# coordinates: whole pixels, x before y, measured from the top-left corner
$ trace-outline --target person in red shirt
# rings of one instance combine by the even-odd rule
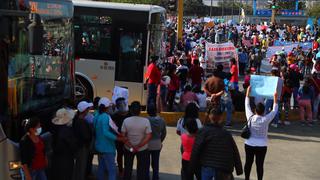
[[[168,95],[167,99],[168,105],[168,110],[171,111],[173,110],[173,104],[175,97],[176,93],[179,89],[180,84],[179,77],[175,74],[176,70],[176,66],[172,65],[169,70],[169,77],[171,78],[170,82],[168,86]]]
[[[20,154],[22,167],[25,177],[26,180],[38,179],[39,180],[47,180],[45,169],[47,166],[47,161],[48,163],[45,153],[45,146],[43,141],[41,137],[39,136],[42,130],[40,124],[40,120],[36,118],[33,118],[25,122],[25,128],[26,132],[25,136],[23,136],[20,142]]]
[[[196,59],[194,60],[194,64],[191,68],[189,72],[189,77],[191,78],[192,82],[192,86],[193,88],[198,87],[202,88],[201,87],[202,79],[204,76],[204,71],[202,67],[200,67],[200,64],[198,59]]]
[[[150,63],[147,69],[146,76],[146,82],[148,86],[147,87],[148,91],[148,95],[147,106],[152,105],[150,104],[156,105],[157,89],[158,84],[160,83],[161,77],[161,73],[157,66],[156,65],[156,60],[159,58],[156,56],[152,56],[150,60]]]
[[[196,119],[192,118],[187,118],[184,125],[188,133],[185,133],[181,135],[181,141],[183,149],[182,158],[182,164],[181,175],[182,179],[192,180],[194,179],[193,176],[195,175],[197,179],[198,180],[202,179],[201,178],[201,172],[200,167],[198,168],[196,168],[195,172],[191,171],[190,166],[190,160],[194,143],[195,142],[195,138],[198,131],[197,123]]]
[[[237,60],[236,62],[235,58],[231,58],[230,60],[231,64],[231,70],[230,68],[231,77],[230,82],[233,86],[236,91],[238,91],[239,87],[238,89],[238,75],[239,77],[238,71]]]

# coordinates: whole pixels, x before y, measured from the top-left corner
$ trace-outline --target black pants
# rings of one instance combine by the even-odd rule
[[[135,155],[137,158],[137,180],[149,180],[148,173],[148,169],[150,165],[150,156],[148,150],[141,151],[136,153],[132,153],[126,149],[124,151],[125,162],[124,173],[124,180],[131,180],[133,163]]]
[[[152,176],[152,180],[159,180],[159,168],[160,152],[162,150],[149,150],[150,156],[151,165],[153,173]],[[148,167],[148,175],[150,174],[149,169]]]
[[[256,147],[250,146],[245,144],[245,146],[246,160],[244,169],[245,171],[245,180],[249,180],[250,178],[250,174],[252,166],[254,160],[254,156],[256,158],[255,161],[256,162],[257,174],[258,180],[262,180],[263,178],[263,174],[264,170],[263,165],[264,167],[264,162],[267,150],[267,147]]]
[[[247,65],[244,63],[239,62],[239,73],[240,75],[244,75],[246,68],[245,66]]]
[[[122,142],[118,142],[117,140],[116,144],[117,156],[117,162],[119,173],[122,173],[123,171],[123,167],[124,151],[124,144]]]
[[[194,175],[196,176],[197,180],[201,180],[201,173],[200,169],[196,169],[194,174],[191,168],[190,170],[190,161],[182,160],[181,178],[181,180],[192,180],[194,179]]]

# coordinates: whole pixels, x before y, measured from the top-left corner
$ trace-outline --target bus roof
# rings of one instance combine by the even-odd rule
[[[95,8],[112,9],[122,10],[137,11],[142,11],[154,13],[155,12],[165,12],[165,9],[162,7],[155,5],[138,4],[124,3],[105,2],[92,1],[86,0],[73,0],[73,2],[74,6],[87,7]]]

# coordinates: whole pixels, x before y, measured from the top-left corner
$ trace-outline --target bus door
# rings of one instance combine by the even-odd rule
[[[102,97],[112,97],[115,75],[115,63],[113,53],[113,45],[112,41],[113,37],[112,17],[97,14],[95,15],[89,15],[81,14],[75,16],[75,27],[74,25],[75,33],[76,63],[77,76],[76,95],[78,100],[87,99],[92,100],[94,95]],[[81,11],[76,9],[76,13]]]
[[[116,68],[115,85],[117,86],[124,87],[129,89],[129,102],[135,101],[139,101],[144,105],[143,98],[143,92],[144,90],[143,81],[146,52],[146,42],[147,32],[145,28],[136,24],[127,24],[125,25],[119,25],[117,31],[118,51],[116,58]]]

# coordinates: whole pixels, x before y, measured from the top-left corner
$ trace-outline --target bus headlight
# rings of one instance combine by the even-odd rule
[[[20,168],[21,166],[21,162],[19,161],[15,161],[17,162],[9,162],[9,170],[11,171],[12,170],[16,170]]]

